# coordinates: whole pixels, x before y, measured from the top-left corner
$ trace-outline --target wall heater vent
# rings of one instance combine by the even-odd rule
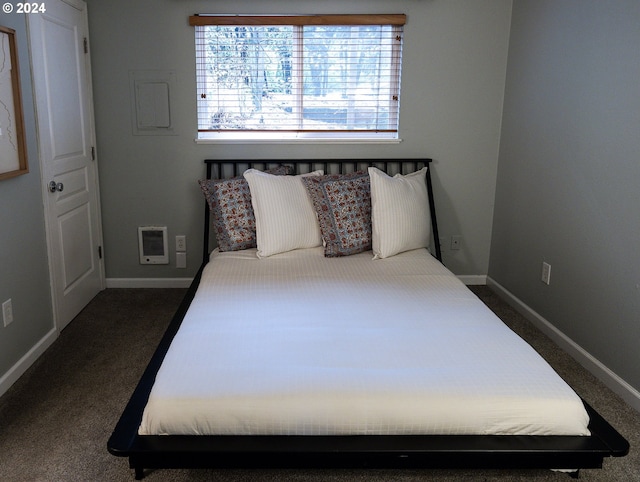
[[[168,251],[167,227],[157,226],[140,226],[138,229],[139,251],[140,264],[169,264]]]

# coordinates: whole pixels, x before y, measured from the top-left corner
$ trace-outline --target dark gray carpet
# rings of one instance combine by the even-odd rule
[[[99,294],[67,328],[50,348],[0,400],[0,481],[131,481],[134,477],[126,459],[113,457],[106,451],[106,443],[121,412],[182,297],[184,290],[158,289],[109,289]],[[640,415],[625,403],[484,286],[473,290],[510,326],[537,349],[580,394],[631,442],[631,452],[627,457],[606,459],[603,470],[581,470],[580,479],[586,481],[640,481],[640,456],[636,449],[640,441]],[[384,470],[147,470],[145,481],[217,480],[230,481],[492,481],[570,481],[567,475],[544,470],[409,470],[403,471]]]

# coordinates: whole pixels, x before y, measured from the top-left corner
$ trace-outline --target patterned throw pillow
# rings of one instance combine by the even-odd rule
[[[256,248],[256,223],[251,201],[251,195],[248,184],[243,175],[229,179],[198,180],[199,184],[209,206],[213,218],[212,224],[217,240],[219,251],[234,251],[252,248]],[[265,171],[265,172],[277,175],[288,175],[291,171],[290,166],[279,166]]]
[[[371,249],[372,232],[371,215],[370,180],[367,172],[359,171],[342,175],[334,174],[317,177],[303,178],[303,182],[313,203],[318,219],[323,240],[325,246],[324,251],[326,257],[334,257],[351,255]]]

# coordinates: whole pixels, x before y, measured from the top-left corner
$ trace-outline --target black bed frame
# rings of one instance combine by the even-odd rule
[[[127,457],[137,479],[144,478],[144,469],[165,468],[274,468],[326,467],[347,468],[499,468],[510,469],[520,468],[575,469],[574,476],[583,468],[602,468],[603,458],[626,456],[630,445],[609,423],[584,401],[590,420],[591,436],[530,436],[478,435],[314,436],[140,436],[137,432],[156,374],[194,296],[204,267],[209,258],[209,210],[205,202],[205,222],[203,262],[107,443],[108,451],[115,456]],[[263,160],[259,161],[205,160],[208,179],[237,176],[247,168],[267,168],[276,165],[292,165],[295,174],[321,168],[327,173],[361,170],[373,165],[387,172],[412,172],[425,166],[430,167],[431,159],[371,160],[350,159],[346,160]],[[429,196],[435,257],[441,261],[441,257],[430,171],[429,167],[426,180]]]

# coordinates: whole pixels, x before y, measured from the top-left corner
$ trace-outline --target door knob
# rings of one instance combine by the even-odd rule
[[[49,185],[48,185],[50,192],[54,193],[55,192],[62,192],[64,188],[64,187],[63,183],[57,183],[54,181],[50,181]]]

